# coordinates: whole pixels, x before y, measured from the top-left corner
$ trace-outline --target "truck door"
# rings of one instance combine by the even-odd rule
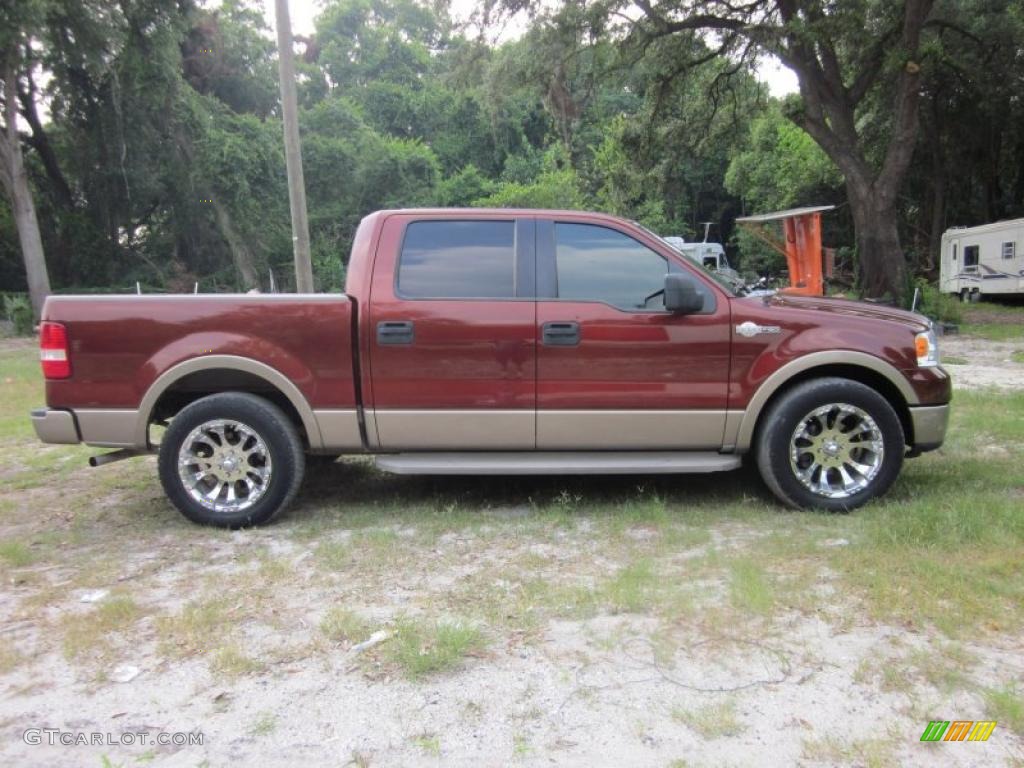
[[[639,230],[628,232],[584,220],[558,220],[537,218],[538,317],[537,322],[537,449],[716,449],[722,447],[726,416],[730,336],[728,300],[671,250]],[[660,292],[667,271],[691,273],[705,297],[704,311],[693,316],[666,313]]]
[[[469,213],[461,217],[402,214],[388,217],[383,226],[371,278],[369,345],[370,393],[365,393],[368,438],[383,450],[534,449],[535,445],[536,367],[535,247],[533,218]]]

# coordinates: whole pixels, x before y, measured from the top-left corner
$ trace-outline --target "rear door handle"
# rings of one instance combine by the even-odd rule
[[[380,345],[406,345],[413,344],[414,340],[414,325],[412,321],[382,321],[377,324],[377,343]]]
[[[547,346],[575,346],[579,344],[580,340],[580,335],[579,324],[576,322],[548,322],[543,324],[542,329],[542,343]]]

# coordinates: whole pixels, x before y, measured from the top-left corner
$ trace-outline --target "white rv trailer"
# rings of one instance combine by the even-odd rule
[[[971,227],[953,227],[942,235],[940,265],[940,292],[959,295],[964,299],[977,299],[985,295],[1024,294],[1024,218]]]

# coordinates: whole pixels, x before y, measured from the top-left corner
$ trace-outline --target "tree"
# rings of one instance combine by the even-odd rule
[[[697,56],[689,63],[695,67],[715,57],[729,56],[741,63],[760,52],[774,55],[798,75],[801,100],[792,103],[787,116],[808,133],[842,172],[855,225],[861,284],[867,296],[902,299],[907,287],[907,267],[898,232],[897,197],[913,156],[919,125],[918,103],[921,81],[922,37],[935,0],[845,0],[841,3],[827,3],[820,0],[753,0],[739,4],[725,0],[638,0],[644,17],[631,27],[630,44],[642,49],[655,40],[713,34],[717,44],[708,56]],[[872,99],[889,103],[887,126],[877,134],[866,132],[859,118]]]
[[[25,25],[34,21],[32,12],[40,10],[35,3],[28,5],[23,16],[17,18],[6,3],[0,13],[0,75],[3,81],[3,123],[0,127],[0,182],[10,202],[20,244],[34,316],[38,319],[41,315],[43,303],[50,292],[50,284],[33,196],[24,162],[18,130],[18,82],[20,74],[29,65],[29,35],[25,33]]]

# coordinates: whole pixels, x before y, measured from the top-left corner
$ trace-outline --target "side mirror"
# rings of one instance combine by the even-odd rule
[[[698,293],[695,283],[692,279],[684,275],[676,273],[670,273],[665,275],[664,294],[664,303],[666,311],[682,314],[691,314],[700,312],[704,306],[704,297]]]

